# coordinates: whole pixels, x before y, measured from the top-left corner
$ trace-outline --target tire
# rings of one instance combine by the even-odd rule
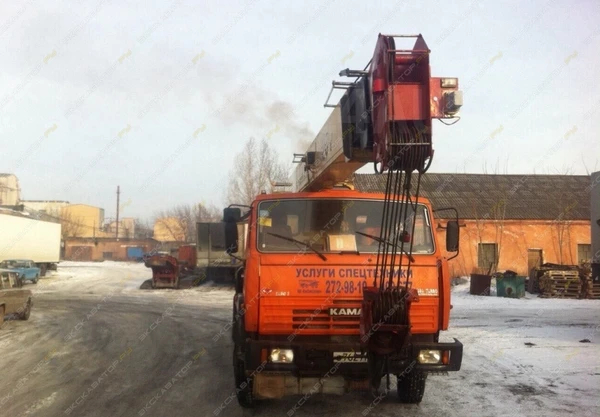
[[[425,390],[427,374],[421,371],[412,369],[408,374],[398,375],[397,378],[397,392],[399,401],[403,403],[416,404],[421,403]]]
[[[33,281],[34,285],[35,283],[36,285],[39,279],[39,275],[38,277],[37,273]]]
[[[3,305],[1,306],[0,307],[0,328],[1,328],[4,322],[5,308],[5,306]]]
[[[234,345],[233,354],[233,360],[236,394],[239,405],[244,408],[254,408],[257,402],[253,394],[253,377],[247,377],[245,371],[245,361],[240,359],[238,353],[240,349],[238,345]]]
[[[28,300],[24,311],[23,312],[19,314],[19,319],[22,320],[28,320],[30,316],[31,310],[31,302],[32,301]]]
[[[234,282],[235,280],[235,289],[236,293],[240,293],[241,294],[243,293],[244,279],[244,271],[242,267],[235,272]]]

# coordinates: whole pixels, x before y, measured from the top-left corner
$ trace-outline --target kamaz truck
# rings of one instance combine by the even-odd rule
[[[318,393],[342,393],[354,390],[367,390],[379,397],[383,378],[390,389],[390,376],[397,378],[397,399],[410,404],[422,401],[428,374],[460,370],[463,346],[458,340],[442,342],[439,335],[449,327],[451,305],[448,260],[458,252],[459,218],[440,223],[428,200],[419,196],[419,184],[432,162],[432,119],[456,119],[462,100],[457,79],[430,77],[429,50],[421,36],[379,35],[373,58],[365,70],[344,70],[339,74],[355,79],[349,82],[334,82],[334,87],[346,90],[306,153],[294,156],[298,164],[293,181],[294,192],[258,195],[249,208],[229,207],[224,210],[225,244],[229,253],[244,262],[236,279],[236,291],[233,302],[233,366],[238,402],[248,408],[259,400]],[[376,171],[387,179],[385,193],[365,193],[353,189],[350,175],[367,163],[373,163]],[[394,45],[397,38],[415,38],[414,46],[406,51]],[[247,230],[244,247],[240,247],[240,224]],[[445,243],[438,238],[438,228],[445,228]]]

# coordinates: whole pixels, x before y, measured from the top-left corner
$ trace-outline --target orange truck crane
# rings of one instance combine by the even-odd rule
[[[340,74],[354,79],[349,82],[333,82],[333,88],[346,90],[338,104],[334,105],[332,113],[305,154],[295,155],[297,165],[293,185],[296,191],[258,195],[250,207],[230,206],[224,210],[226,247],[231,256],[242,251],[244,262],[236,277],[232,333],[234,345],[233,362],[238,402],[245,407],[251,407],[259,400],[317,393],[342,393],[354,390],[370,390],[378,396],[384,376],[390,390],[390,376],[396,376],[399,401],[418,404],[423,398],[427,374],[460,370],[463,346],[459,341],[439,342],[440,332],[448,328],[450,311],[450,284],[447,253],[458,252],[459,230],[457,218],[446,223],[446,240],[444,250],[436,235],[435,211],[427,200],[419,196],[420,180],[432,162],[432,119],[457,119],[462,100],[457,78],[435,78],[430,75],[429,50],[421,35],[379,35],[372,61],[362,70],[343,70]],[[386,176],[386,190],[380,193],[362,193],[344,181],[366,163],[374,163],[375,172]],[[396,49],[397,38],[415,38],[413,49]],[[247,235],[243,249],[239,243],[238,224],[246,224]]]

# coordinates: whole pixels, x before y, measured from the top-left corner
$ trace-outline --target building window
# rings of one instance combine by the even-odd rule
[[[103,259],[112,259],[113,257],[113,252],[103,252]]]
[[[491,266],[496,264],[497,260],[498,250],[496,243],[480,243],[478,246],[478,267],[486,270],[491,269]]]
[[[592,253],[591,244],[578,244],[577,246],[578,260],[578,264],[587,263],[591,262],[592,257]]]

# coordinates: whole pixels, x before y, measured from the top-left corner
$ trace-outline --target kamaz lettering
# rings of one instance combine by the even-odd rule
[[[329,311],[329,315],[334,316],[360,316],[361,310],[361,308],[330,308]]]

